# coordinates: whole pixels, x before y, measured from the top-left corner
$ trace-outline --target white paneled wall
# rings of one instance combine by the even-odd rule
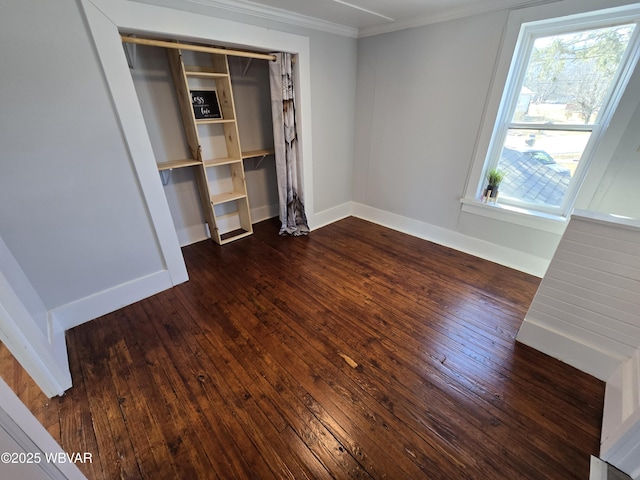
[[[580,369],[602,380],[607,380],[620,363],[631,356],[640,345],[640,221],[588,212],[577,212],[571,219],[518,334],[518,340]]]

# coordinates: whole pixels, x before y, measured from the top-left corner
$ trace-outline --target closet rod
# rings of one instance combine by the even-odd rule
[[[275,55],[265,54],[236,50],[187,44],[182,43],[148,39],[121,35],[122,41],[128,43],[139,44],[143,45],[177,49],[181,49],[209,53],[230,55],[242,57],[275,61]]]

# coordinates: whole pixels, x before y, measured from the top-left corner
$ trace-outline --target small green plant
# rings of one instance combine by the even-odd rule
[[[497,186],[501,183],[504,178],[505,174],[504,172],[497,169],[492,169],[487,172],[487,176],[486,177],[489,185],[496,186]]]

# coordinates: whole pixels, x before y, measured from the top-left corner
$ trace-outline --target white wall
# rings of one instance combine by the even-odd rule
[[[635,110],[631,121],[626,129],[607,169],[589,206],[591,210],[607,213],[611,213],[634,218],[640,218],[640,139],[638,135],[640,128],[640,105]]]
[[[565,362],[602,380],[607,380],[621,361],[631,356],[640,346],[640,301],[636,293],[640,290],[640,220],[625,220],[592,212],[577,211],[573,215],[534,298],[517,336],[518,340]]]

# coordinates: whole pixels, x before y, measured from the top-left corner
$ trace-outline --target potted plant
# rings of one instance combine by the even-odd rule
[[[499,186],[503,179],[504,179],[505,173],[500,170],[496,169],[492,169],[488,171],[486,176],[488,184],[484,192],[483,197],[483,201],[490,201],[494,203],[497,201]]]

